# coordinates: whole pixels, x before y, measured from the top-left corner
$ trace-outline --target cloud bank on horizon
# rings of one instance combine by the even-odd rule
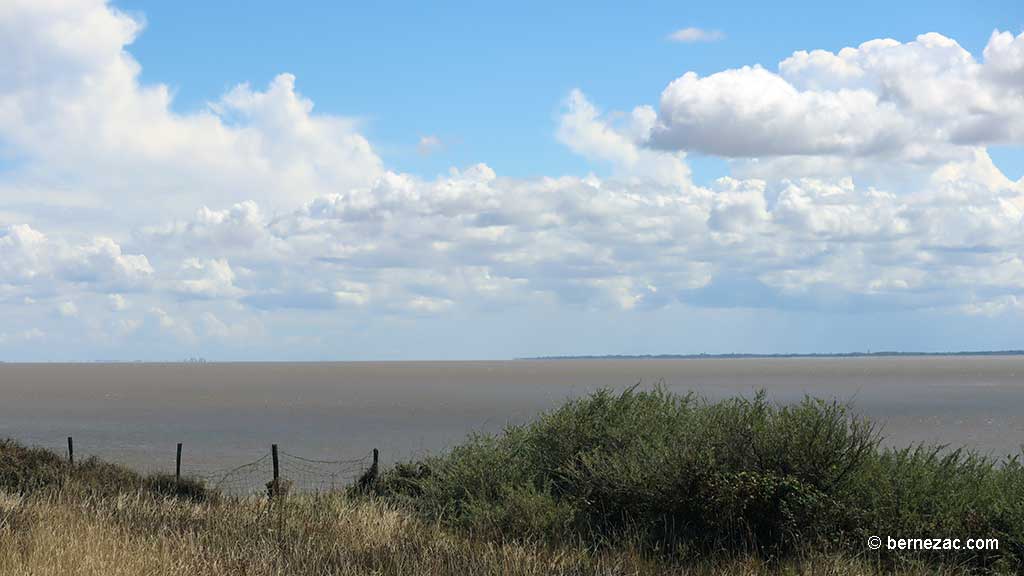
[[[987,147],[1024,144],[1024,36],[996,30],[977,57],[940,33],[924,33],[910,42],[871,38],[854,48],[794,52],[773,70],[756,65],[670,79],[655,103],[624,112],[604,111],[577,89],[566,96],[554,132],[559,141],[594,164],[612,168],[609,177],[560,175],[527,179],[505,178],[482,162],[431,180],[390,169],[353,119],[318,113],[294,76],[283,72],[266,86],[237,85],[199,111],[175,112],[169,87],[140,81],[141,64],[127,51],[144,24],[101,0],[12,0],[0,11],[0,242],[0,346],[17,357],[48,346],[56,357],[80,357],[150,341],[149,354],[175,358],[220,341],[241,348],[258,343],[284,357],[314,344],[327,351],[317,333],[331,323],[471,315],[485,334],[490,310],[578,309],[595,313],[673,309],[838,310],[926,311],[954,317],[1024,318],[1024,178],[1012,181],[990,160]],[[729,158],[730,173],[705,187],[694,183],[686,155],[695,153]],[[683,29],[676,41],[713,40],[705,30]],[[442,147],[431,135],[419,143],[426,154]]]

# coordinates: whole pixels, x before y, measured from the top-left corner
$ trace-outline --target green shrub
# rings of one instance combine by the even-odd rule
[[[49,490],[62,490],[97,496],[108,496],[143,491],[163,496],[188,498],[195,500],[207,500],[216,496],[201,480],[184,478],[178,482],[173,475],[159,474],[144,476],[123,466],[102,461],[95,457],[90,457],[71,466],[62,456],[43,448],[25,447],[13,440],[0,440],[0,490],[24,495]]]
[[[62,485],[70,470],[68,463],[58,455],[46,449],[25,447],[11,440],[0,440],[0,490],[18,494],[26,494],[46,487]]]
[[[670,554],[698,554],[753,551],[768,557],[791,555],[810,548],[842,548],[844,552],[867,555],[866,537],[999,537],[1001,550],[971,554],[960,552],[947,558],[980,566],[1020,565],[1024,559],[1024,471],[1015,458],[1001,465],[972,453],[920,447],[903,450],[883,449],[874,425],[851,414],[845,405],[809,398],[790,406],[775,406],[763,394],[713,403],[660,389],[641,391],[634,388],[618,394],[602,390],[586,398],[573,400],[525,425],[508,427],[501,435],[477,434],[444,454],[396,466],[376,477],[370,492],[411,504],[423,514],[468,531],[500,539],[574,539],[609,547],[625,542]],[[902,559],[880,550],[878,558],[898,563]]]
[[[152,493],[169,497],[176,497],[199,501],[212,500],[217,496],[215,492],[206,486],[205,482],[198,479],[185,477],[178,479],[173,474],[154,474],[144,478],[143,483],[144,489]]]

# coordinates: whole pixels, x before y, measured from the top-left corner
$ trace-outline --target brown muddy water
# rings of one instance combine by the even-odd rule
[[[1024,442],[1024,356],[959,357],[788,358],[784,359],[576,360],[440,362],[129,364],[0,364],[0,435],[65,451],[67,436],[74,436],[77,458],[92,454],[147,470],[173,469],[175,444],[184,443],[185,470],[223,468],[264,456],[273,442],[289,453],[312,459],[338,460],[365,456],[376,446],[384,463],[445,449],[475,430],[496,431],[507,423],[520,423],[568,398],[602,387],[624,388],[640,381],[646,386],[658,382],[675,391],[692,391],[714,400],[764,389],[775,402],[793,402],[807,394],[851,403],[856,411],[879,422],[890,444],[933,442],[966,446],[999,456],[1018,452]]]

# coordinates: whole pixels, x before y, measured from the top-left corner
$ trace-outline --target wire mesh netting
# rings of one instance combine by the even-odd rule
[[[182,465],[182,476],[203,481],[207,486],[227,494],[244,495],[254,494],[264,491],[266,483],[272,478],[272,466],[269,453],[253,461],[240,465],[228,468],[214,469],[203,469]]]
[[[321,492],[338,489],[355,482],[358,478],[369,466],[371,457],[369,455],[354,459],[333,461],[309,459],[282,451],[280,455],[280,461],[282,477],[292,482],[295,489],[305,492]]]
[[[333,460],[312,458],[298,455],[278,449],[278,471],[280,480],[291,492],[321,493],[343,489],[351,485],[373,465],[373,454],[368,451],[363,457]],[[209,487],[225,494],[242,496],[267,494],[268,484],[275,478],[272,451],[268,449],[263,455],[246,463],[218,468],[190,462],[189,454],[185,453],[181,463],[181,477],[201,480]],[[138,462],[136,451],[130,451],[119,448],[116,442],[100,444],[86,441],[75,444],[75,461],[80,464],[92,455],[109,462],[123,464],[141,473],[175,474],[173,450],[168,450],[166,464],[156,465]],[[68,451],[67,438],[43,437],[20,435],[17,440],[27,445],[45,448],[67,458]]]
[[[282,450],[278,454],[278,470],[281,483],[287,485],[289,490],[306,493],[327,492],[342,489],[356,481],[370,466],[372,457],[368,454],[360,458],[341,460],[324,460],[308,458],[288,453]],[[253,461],[230,468],[211,470],[205,470],[183,467],[182,476],[200,479],[210,487],[227,494],[246,495],[266,493],[269,484],[273,478],[273,460],[269,453]]]

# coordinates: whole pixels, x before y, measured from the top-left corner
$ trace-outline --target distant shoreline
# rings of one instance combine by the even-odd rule
[[[116,360],[24,361],[0,360],[0,365],[193,365],[220,364],[346,364],[411,363],[458,363],[564,360],[662,360],[685,359],[752,359],[853,358],[908,357],[977,357],[1024,356],[1024,350],[996,350],[984,351],[929,352],[909,351],[850,352],[840,353],[780,353],[776,354],[758,353],[686,354],[658,354],[636,355],[621,354],[607,355],[566,355],[454,360],[422,359],[400,360],[216,360],[200,359],[170,360]]]
[[[640,360],[649,359],[653,360],[664,359],[748,359],[799,358],[849,358],[872,357],[942,357],[987,356],[1024,356],[1024,350],[1001,350],[995,351],[924,352],[881,351],[877,352],[819,353],[791,353],[769,354],[750,353],[698,354],[623,355],[578,355],[544,356],[516,358],[516,360]]]

